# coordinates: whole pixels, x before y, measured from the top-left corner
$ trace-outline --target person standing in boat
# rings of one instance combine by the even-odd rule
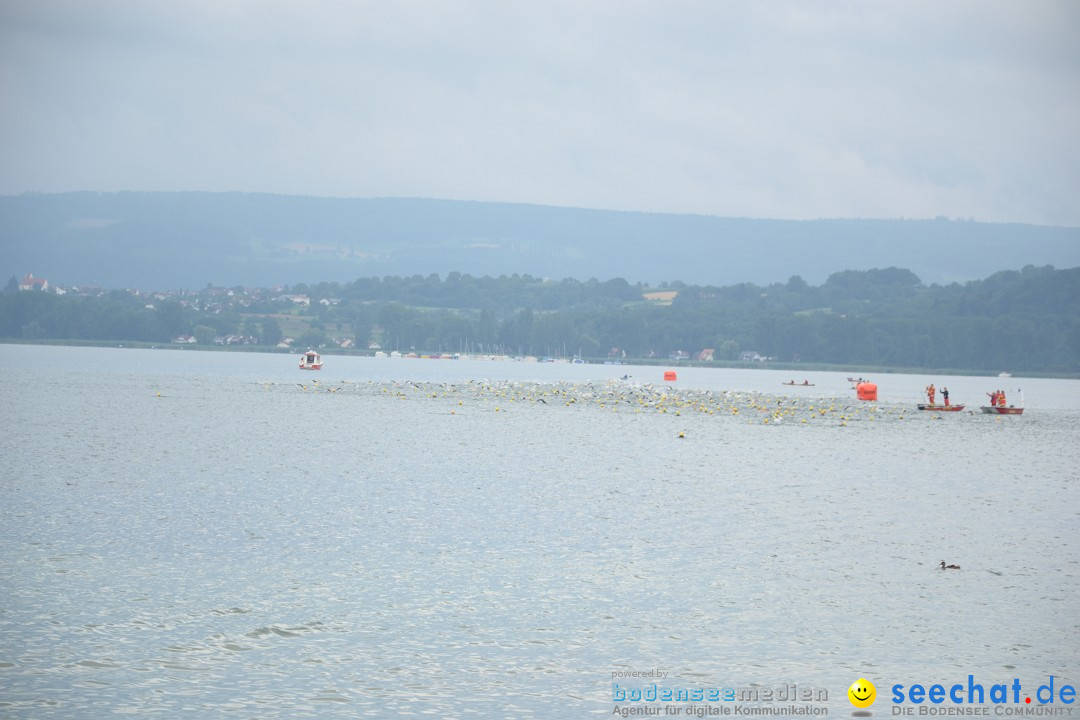
[[[942,387],[941,393],[943,398],[943,402],[945,407],[949,407],[950,403],[949,398],[949,392],[947,387]]]
[[[936,389],[932,382],[926,389],[926,391],[930,406],[934,404],[935,400]]]
[[[1006,398],[1004,390],[998,390],[998,407],[1006,407]]]

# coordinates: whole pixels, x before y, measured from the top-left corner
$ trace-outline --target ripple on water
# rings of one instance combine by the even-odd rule
[[[882,677],[1014,671],[1068,676],[1078,665],[1078,573],[1075,413],[934,418],[894,403],[860,407],[838,399],[594,382],[341,383],[337,391],[212,378],[163,377],[152,394],[140,377],[102,375],[65,391],[62,382],[4,386],[16,438],[1,440],[12,475],[0,484],[0,578],[10,591],[0,603],[0,672],[7,712],[39,716],[84,715],[95,708],[152,715],[219,714],[222,709],[266,717],[331,716],[550,717],[604,710],[613,668],[663,669],[703,684],[796,681],[842,688],[867,667]],[[122,407],[119,429],[103,427],[98,408]],[[28,406],[47,409],[19,438]],[[962,565],[960,573],[936,571],[941,559]]]

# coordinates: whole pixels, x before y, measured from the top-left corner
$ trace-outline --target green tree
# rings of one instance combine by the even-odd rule
[[[582,333],[578,338],[578,345],[577,349],[582,357],[598,357],[600,354],[600,342],[592,335],[588,333]]]
[[[398,302],[389,302],[380,307],[378,317],[379,323],[383,330],[383,346],[395,350],[402,346],[409,348],[409,344],[404,337],[415,314],[412,310]]]
[[[325,346],[329,341],[328,335],[322,330],[312,327],[299,336],[296,340],[300,346],[314,348],[319,348]]]
[[[25,339],[43,339],[48,337],[47,331],[35,320],[33,320],[22,327],[22,337]]]
[[[277,320],[271,317],[267,317],[262,319],[260,326],[259,344],[263,345],[276,346],[283,338],[283,333]]]
[[[353,340],[357,348],[363,349],[367,349],[372,340],[373,327],[375,323],[374,311],[368,305],[359,305],[351,308],[348,317],[348,321],[352,332]]]
[[[716,344],[715,353],[714,357],[719,360],[727,360],[732,361],[738,359],[740,352],[740,345],[734,340],[730,339],[726,339]]]
[[[165,301],[156,306],[154,319],[159,341],[166,342],[179,335],[187,334],[191,326],[185,316],[183,308],[176,301]]]
[[[193,334],[195,337],[198,344],[203,345],[212,345],[217,333],[214,328],[206,325],[196,325],[193,330]]]

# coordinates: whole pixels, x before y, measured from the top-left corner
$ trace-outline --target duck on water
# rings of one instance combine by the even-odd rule
[[[960,569],[960,566],[955,564],[946,564],[945,561],[941,561],[940,569],[944,570],[949,569]]]

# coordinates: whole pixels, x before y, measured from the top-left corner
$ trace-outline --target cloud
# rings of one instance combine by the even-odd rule
[[[420,196],[758,217],[969,217],[988,220],[1080,225],[1080,139],[1074,128],[1080,126],[1080,11],[1068,0],[1029,2],[681,2],[509,3],[495,2],[315,3],[74,1],[0,7],[0,87],[9,109],[0,119],[5,167],[0,173],[0,192],[91,190],[237,190],[337,196]]]

